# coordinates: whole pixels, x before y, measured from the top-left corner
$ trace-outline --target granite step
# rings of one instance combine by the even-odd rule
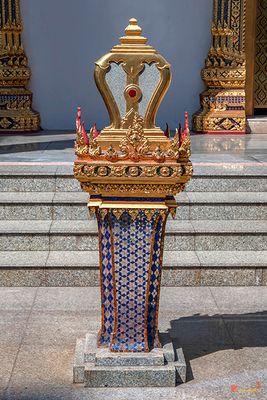
[[[165,246],[163,277],[163,285],[180,286],[267,285],[266,244],[267,197],[266,172],[263,166],[252,167],[240,164],[196,166],[194,177],[187,187],[187,191],[176,197],[179,204],[176,219],[168,221]],[[79,183],[72,177],[72,165],[64,166],[19,166],[0,166],[0,286],[95,286],[99,284],[98,245],[96,221],[89,217],[87,207],[88,195],[80,190]]]
[[[62,166],[50,165],[37,166],[33,165],[16,165],[0,165],[0,192],[74,192],[81,191],[79,182],[73,178],[73,165],[66,165]],[[204,192],[208,191],[217,192],[229,192],[233,191],[244,192],[266,191],[267,187],[266,180],[266,167],[263,165],[250,165],[229,163],[221,164],[212,164],[199,166],[194,164],[194,176],[187,186],[187,192],[191,191]]]
[[[165,251],[164,255],[162,284],[166,286],[244,286],[267,285],[267,251]],[[97,251],[17,251],[9,252],[0,252],[0,286],[97,286],[99,282],[99,264]]]
[[[189,192],[178,195],[177,199],[179,206],[177,213],[176,219],[183,220],[260,220],[267,219],[267,192]],[[88,198],[88,194],[81,192],[61,192],[57,193],[53,192],[0,192],[0,220],[83,220],[90,219],[86,206]]]
[[[165,250],[195,251],[220,250],[222,251],[247,250],[259,251],[267,249],[267,222],[259,220],[238,220],[232,221],[222,220],[196,220],[186,221],[172,220],[170,217],[166,229]],[[58,221],[40,220],[7,220],[0,222],[0,251],[62,251],[66,250],[75,251],[97,251],[99,246],[98,238],[97,225],[95,220],[87,221],[82,221],[62,220]]]
[[[72,175],[68,176],[48,176],[50,175],[38,176],[35,175],[31,176],[24,175],[10,176],[1,175],[0,180],[0,191],[5,192],[75,192],[82,192],[79,182],[74,179]],[[260,176],[211,176],[194,175],[192,179],[187,186],[186,191],[200,191],[205,192],[207,191],[220,192],[224,191],[229,192],[233,191],[244,192],[266,191],[266,177]]]

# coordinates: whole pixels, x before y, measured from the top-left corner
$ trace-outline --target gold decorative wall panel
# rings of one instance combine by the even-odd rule
[[[201,109],[193,117],[193,127],[195,131],[205,133],[243,133],[246,129],[245,100],[245,79],[246,75],[245,48],[245,22],[246,0],[214,0],[214,7],[212,27],[212,44],[202,72],[202,78],[208,88],[200,95]]]
[[[267,108],[267,0],[258,0],[257,11],[256,37],[256,50],[255,69],[254,104],[254,108]]]
[[[38,131],[40,128],[40,114],[32,110],[32,93],[25,88],[30,79],[31,73],[26,55],[22,43],[21,35],[22,31],[22,23],[19,0],[0,0],[0,132],[27,132]]]

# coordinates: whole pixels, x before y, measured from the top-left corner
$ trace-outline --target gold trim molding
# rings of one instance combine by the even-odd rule
[[[245,42],[246,60],[246,115],[250,116],[254,114],[254,86],[255,64],[256,28],[257,1],[258,0],[246,0],[246,38]]]

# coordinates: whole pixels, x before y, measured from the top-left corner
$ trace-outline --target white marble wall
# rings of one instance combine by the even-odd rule
[[[210,29],[212,13],[212,0],[21,0],[21,4],[24,27],[23,39],[32,70],[31,88],[34,93],[34,107],[41,113],[43,129],[73,129],[77,104],[82,106],[87,127],[95,121],[100,128],[108,123],[108,116],[94,83],[93,74],[94,62],[109,50],[118,41],[130,17],[138,18],[144,34],[155,48],[163,54],[172,65],[173,75],[172,84],[158,114],[158,125],[164,126],[167,120],[173,129],[182,117],[184,109],[192,113],[199,108],[199,94],[204,87],[199,75],[210,44]]]

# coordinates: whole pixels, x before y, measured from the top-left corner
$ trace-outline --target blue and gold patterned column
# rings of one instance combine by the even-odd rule
[[[32,110],[32,93],[26,87],[30,79],[31,73],[22,43],[21,32],[22,34],[22,23],[19,0],[0,0],[0,93],[0,132],[31,132],[40,130],[40,114]]]
[[[201,75],[204,82],[208,88],[200,95],[201,109],[193,117],[193,129],[198,132],[205,133],[245,133],[246,129],[245,98],[246,65],[245,54],[245,26],[246,0],[214,0],[214,6],[212,28],[212,44]]]
[[[161,209],[136,209],[102,208],[96,212],[99,226],[100,248],[100,268],[102,303],[102,325],[98,341],[99,346],[110,346],[111,351],[147,351],[154,347],[160,347],[158,336],[158,314],[159,296],[162,262],[164,235],[166,220],[169,212],[163,198],[150,199]],[[136,201],[140,201],[140,207],[144,207],[148,199],[127,198],[127,201],[131,204]],[[111,201],[123,201],[126,206],[125,199],[116,198]]]
[[[147,45],[147,39],[141,36],[141,30],[135,19],[131,19],[124,36],[120,40],[120,44],[116,46],[106,55],[96,62],[95,79],[110,115],[110,125],[99,132],[96,127],[92,128],[88,137],[81,119],[81,112],[79,108],[76,122],[77,136],[75,147],[77,157],[74,168],[75,177],[81,182],[81,187],[90,194],[89,210],[98,220],[99,239],[102,315],[98,343],[98,347],[108,347],[111,352],[147,352],[161,346],[158,335],[158,314],[163,252],[166,220],[170,212],[174,216],[177,206],[174,196],[183,190],[192,175],[192,165],[190,161],[190,138],[187,112],[185,116],[185,125],[177,130],[174,138],[170,139],[170,133],[155,126],[156,113],[170,83],[171,76],[169,63],[151,46]]]

